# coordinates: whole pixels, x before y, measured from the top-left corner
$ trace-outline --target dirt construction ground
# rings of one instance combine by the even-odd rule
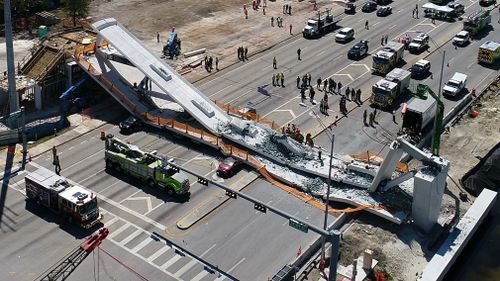
[[[309,1],[285,0],[268,1],[264,16],[262,6],[257,10],[253,10],[251,0],[94,0],[92,4],[91,13],[92,21],[114,17],[153,50],[160,54],[163,46],[170,35],[171,30],[174,26],[181,40],[183,53],[202,48],[206,48],[208,56],[219,57],[220,61],[219,68],[230,65],[237,61],[237,48],[241,46],[248,47],[249,51],[249,57],[267,48],[294,36],[301,36],[301,31],[307,18],[314,16],[313,5]],[[333,15],[340,14],[343,8],[334,4],[330,1],[318,0],[318,9],[333,8]],[[191,82],[207,74],[201,67],[186,76]],[[196,58],[184,59],[180,56],[178,61],[168,61],[174,66],[179,68],[191,62]],[[283,28],[271,27],[271,17],[283,17]],[[282,11],[285,4],[292,5],[292,15],[284,15]],[[244,17],[243,8],[245,3],[248,11],[248,20]],[[160,33],[160,43],[156,43],[156,32]],[[293,36],[288,33],[291,23]]]

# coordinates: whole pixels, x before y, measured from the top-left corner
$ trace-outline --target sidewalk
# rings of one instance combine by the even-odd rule
[[[73,114],[67,117],[67,118],[70,123],[69,129],[62,134],[58,134],[54,137],[35,146],[28,148],[28,154],[33,158],[47,151],[52,149],[53,146],[58,146],[68,142],[94,130],[119,117],[124,112],[121,110],[109,110],[109,106],[120,106],[113,101],[107,100],[91,108],[91,112],[90,116],[86,116],[81,113]],[[17,171],[21,166],[20,164],[22,160],[22,144],[16,144],[15,150],[15,154],[12,172]],[[0,173],[3,174],[7,157],[7,149],[0,150]]]

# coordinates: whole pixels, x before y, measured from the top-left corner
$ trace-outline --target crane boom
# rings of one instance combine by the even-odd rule
[[[103,227],[93,234],[85,238],[85,241],[78,247],[67,255],[62,261],[55,265],[44,275],[38,280],[43,281],[61,281],[66,280],[69,276],[85,259],[94,249],[98,247],[107,236],[109,234],[109,230],[105,227]]]

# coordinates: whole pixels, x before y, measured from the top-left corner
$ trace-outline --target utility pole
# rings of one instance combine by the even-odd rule
[[[443,49],[442,54],[442,60],[440,74],[439,81],[438,96],[438,100],[442,99],[441,98],[442,87],[443,87],[442,83],[444,67],[445,59],[445,55],[446,53]],[[439,107],[440,106],[436,107],[436,112],[434,120],[433,131],[433,135],[432,143],[433,145],[436,140],[435,139],[436,137],[440,137],[441,132],[438,133],[440,134],[436,134],[435,130],[440,130],[443,128],[438,128],[437,123],[438,123],[439,109],[440,111]],[[434,147],[436,146],[432,145],[433,149],[432,154],[436,156],[439,156],[439,147]]]
[[[21,106],[22,122],[22,135],[23,147],[22,154],[23,152],[22,159],[22,168],[20,169],[24,170],[26,165],[27,151],[27,146],[26,127],[26,114],[24,106],[22,108]]]
[[[16,86],[15,75],[16,75],[14,59],[13,40],[12,24],[11,13],[11,0],[4,0],[4,8],[5,30],[6,43],[7,65],[8,84],[9,102],[9,112],[13,113],[19,110],[19,100],[18,95],[16,91]]]
[[[327,229],[328,225],[328,213],[330,200],[329,202],[331,186],[331,175],[332,163],[333,155],[334,143],[334,139],[335,135],[332,134],[331,139],[330,159],[329,164],[328,183],[326,200],[325,207],[323,230],[328,231]],[[322,235],[322,254],[321,258],[324,262],[325,258],[325,251],[326,237]]]

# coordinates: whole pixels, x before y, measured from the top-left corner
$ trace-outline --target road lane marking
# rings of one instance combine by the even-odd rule
[[[231,271],[232,271],[239,265],[244,261],[246,260],[246,258],[242,258],[242,259],[227,271],[227,273],[231,273]]]
[[[341,73],[337,73],[332,75],[333,77],[333,75],[338,76],[346,76],[352,81],[356,80],[349,74]],[[331,76],[327,78],[327,79],[331,77]]]
[[[291,113],[289,114],[293,117],[297,117],[296,116],[293,110],[289,109],[284,110],[286,109],[282,110],[277,110],[273,112],[286,112]]]
[[[390,27],[389,26],[389,30],[392,29],[398,25],[396,24]]]
[[[227,86],[223,88],[208,96],[208,98],[211,98],[224,90],[232,86],[234,86],[234,84],[230,83],[232,84],[230,84]]]

